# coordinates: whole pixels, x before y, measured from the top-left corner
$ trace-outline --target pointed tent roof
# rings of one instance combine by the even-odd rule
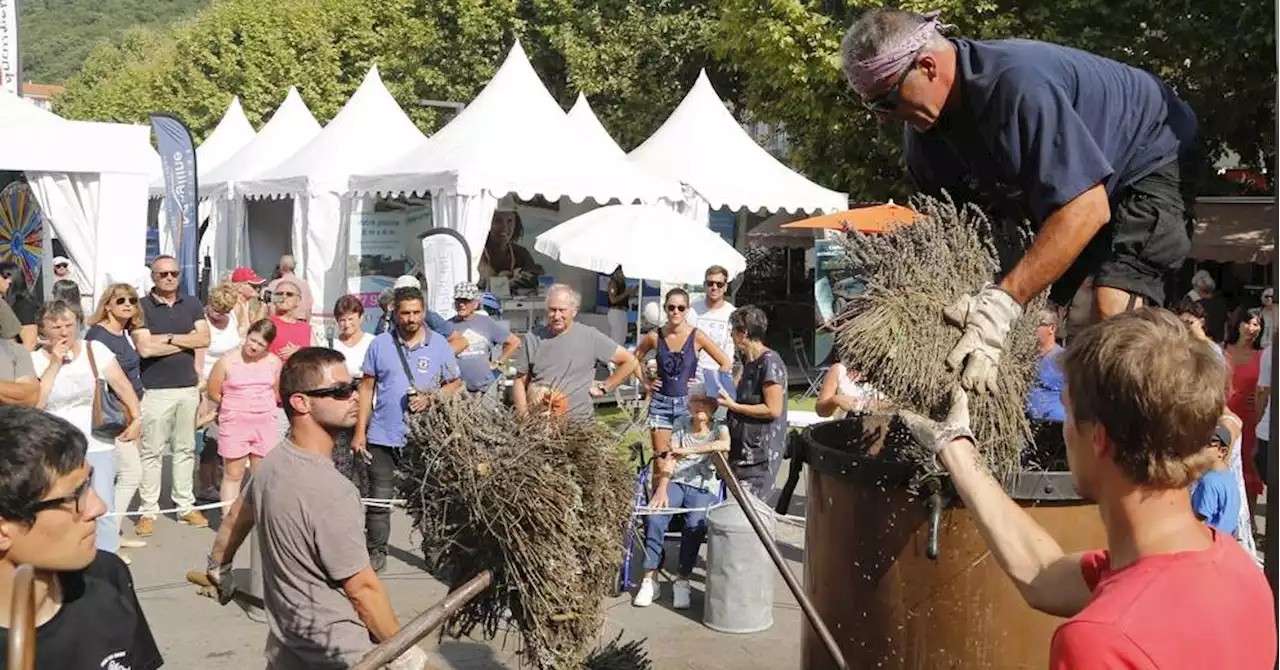
[[[451,121],[417,149],[366,174],[353,176],[350,184],[353,192],[383,194],[445,192],[471,196],[486,190],[498,196],[514,192],[522,198],[544,197],[553,200],[564,196],[579,202],[589,197],[603,203],[615,198],[627,203],[636,200],[652,201],[662,197],[679,198],[679,192],[661,192],[630,179],[634,173],[623,159],[593,148],[574,133],[563,110],[548,92],[517,41],[498,71],[476,98]]]
[[[202,183],[207,175],[251,141],[255,137],[256,133],[243,111],[239,98],[235,96],[220,120],[204,141],[196,149],[196,162],[198,173],[198,183]],[[149,184],[152,196],[162,196],[164,191],[163,173],[159,169],[159,158],[157,155],[157,172],[161,173]]]
[[[734,118],[717,94],[703,70],[690,91],[671,115],[657,131],[630,154],[630,160],[652,172],[667,176],[688,185],[705,198],[713,209],[724,207],[732,210],[747,209],[751,211],[822,211],[827,213],[848,209],[847,195],[824,188],[787,167],[755,142]]]
[[[575,103],[568,113],[567,117],[573,130],[579,139],[592,151],[626,160],[626,154],[608,132],[595,114],[585,96],[580,92]],[[666,192],[676,193],[680,192],[680,184],[674,181],[651,173],[627,160],[627,169],[631,174],[630,179],[649,188]]]
[[[305,146],[282,163],[266,171],[251,181],[241,183],[237,189],[249,196],[277,197],[304,193],[311,185],[341,193],[345,192],[351,174],[376,168],[390,157],[398,157],[421,145],[427,139],[403,111],[384,85],[376,66],[369,70],[360,86],[333,120]]]
[[[291,86],[282,104],[254,138],[206,175],[199,185],[200,195],[204,197],[228,196],[236,183],[252,179],[286,160],[320,132],[320,127],[302,100],[295,87]]]

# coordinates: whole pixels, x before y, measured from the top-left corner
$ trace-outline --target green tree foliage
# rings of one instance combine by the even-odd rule
[[[127,31],[143,28],[158,29],[190,16],[209,4],[209,0],[19,0],[20,44],[24,80],[42,83],[61,83],[77,72],[95,48],[104,43],[118,44]]]
[[[1221,156],[1228,147],[1239,153],[1248,166],[1274,165],[1274,5],[1236,0],[1208,3],[1185,0],[1007,0],[908,2],[900,5],[913,10],[942,9],[944,20],[957,26],[954,34],[983,39],[1018,37],[1051,41],[1098,53],[1148,70],[1166,79],[1196,110],[1211,157]],[[875,201],[910,193],[900,158],[900,128],[878,125],[845,84],[840,69],[839,41],[845,28],[865,9],[884,4],[862,0],[714,0],[713,51],[740,75],[747,107],[754,119],[784,127],[793,150],[792,162],[820,181],[849,192],[853,201]]]
[[[131,34],[122,46],[99,48],[57,103],[58,112],[72,118],[143,122],[149,112],[161,109],[178,113],[199,137],[210,131],[233,94],[238,95],[255,125],[278,106],[288,85],[295,84],[320,122],[332,117],[358,85],[368,68],[376,62],[391,93],[424,132],[433,130],[448,118],[449,111],[417,105],[420,99],[470,102],[495,71],[518,38],[553,95],[567,108],[579,91],[587,94],[605,126],[628,148],[646,138],[674,107],[708,59],[706,46],[712,20],[702,3],[693,0],[593,1],[583,0],[295,0],[219,0],[193,20],[161,35]]]

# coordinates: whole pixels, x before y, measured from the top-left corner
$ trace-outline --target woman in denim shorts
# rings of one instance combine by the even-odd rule
[[[686,316],[690,303],[688,293],[679,287],[667,292],[665,299],[666,322],[664,326],[645,335],[634,353],[641,361],[651,349],[656,349],[656,377],[646,383],[642,369],[637,369],[637,374],[649,396],[649,425],[654,456],[664,454],[669,450],[672,429],[676,419],[688,415],[689,384],[696,376],[699,353],[704,351],[716,361],[722,371],[731,371],[732,361],[707,335],[687,323]]]

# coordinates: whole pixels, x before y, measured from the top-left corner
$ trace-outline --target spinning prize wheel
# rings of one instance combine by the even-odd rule
[[[30,188],[25,182],[11,182],[0,193],[0,261],[12,261],[22,268],[27,285],[33,287],[40,272],[43,236],[41,212]]]

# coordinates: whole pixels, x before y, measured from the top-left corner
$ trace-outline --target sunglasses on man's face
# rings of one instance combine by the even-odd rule
[[[176,270],[174,271],[157,271],[152,274],[157,278],[177,278],[181,272]]]
[[[682,313],[686,311],[688,307],[687,305],[680,305],[670,304],[665,306],[666,311],[670,312],[677,311]]]
[[[359,388],[359,381],[353,381],[324,388],[299,392],[303,395],[315,398],[328,398],[340,400],[346,400],[351,398]]]
[[[897,110],[901,102],[901,89],[907,78],[915,68],[916,61],[923,49],[923,47],[913,54],[910,60],[895,83],[880,95],[864,101],[863,106],[870,111],[883,114],[890,114]]]
[[[726,285],[726,281],[705,280],[704,285],[708,288],[724,288]]]
[[[127,303],[133,305],[137,305],[139,301],[137,297],[123,296],[119,296],[115,298],[114,303],[115,305],[119,306],[123,305]]]

